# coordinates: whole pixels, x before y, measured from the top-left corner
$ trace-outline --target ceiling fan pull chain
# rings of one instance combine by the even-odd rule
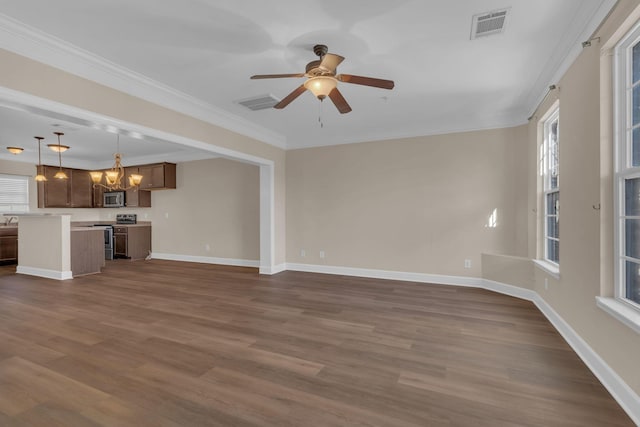
[[[322,107],[323,103],[321,98],[319,105],[319,115],[318,119],[320,126],[320,128],[324,128],[323,127],[322,115],[323,109]]]

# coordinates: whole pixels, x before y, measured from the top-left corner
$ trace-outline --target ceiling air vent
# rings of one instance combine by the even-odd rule
[[[475,15],[472,17],[471,40],[475,39],[479,37],[487,36],[500,33],[504,31],[508,9],[502,9]]]
[[[263,95],[251,98],[249,98],[237,101],[240,104],[254,111],[266,109],[271,108],[281,101],[272,95],[268,94],[269,95]]]

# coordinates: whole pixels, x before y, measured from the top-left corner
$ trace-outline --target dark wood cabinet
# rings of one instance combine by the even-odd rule
[[[64,207],[85,208],[89,208],[93,207],[93,191],[91,178],[87,171],[78,169],[62,168],[62,171],[67,175],[68,179],[58,179],[54,177],[61,168],[53,166],[43,166],[45,176],[48,181],[38,182],[38,208],[45,208]]]
[[[114,233],[114,258],[128,258],[128,234],[126,228],[124,230],[118,233]]]
[[[122,258],[135,260],[138,259],[145,259],[149,254],[151,250],[151,225],[116,225],[114,228],[114,258]]]
[[[69,178],[64,180],[53,178],[60,168],[56,166],[43,166],[43,173],[48,181],[38,182],[38,208],[103,208],[103,196],[105,189],[99,186],[95,189],[88,170],[62,168]],[[151,207],[151,190],[170,189],[176,189],[176,164],[170,163],[159,163],[155,164],[126,167],[122,185],[128,185],[130,174],[139,174],[143,176],[140,186],[126,190],[125,207]]]
[[[13,264],[17,263],[18,255],[18,232],[17,227],[8,227],[0,229],[0,264],[6,265],[7,264]]]
[[[70,181],[69,179],[63,180],[55,178],[55,174],[59,171],[59,167],[47,166],[43,166],[44,175],[48,181],[38,182],[38,208],[49,207],[69,207],[69,193]],[[70,169],[62,168],[62,170],[69,178],[71,174]]]
[[[90,174],[85,170],[71,169],[70,186],[70,206],[76,208],[89,208],[93,207],[93,185]]]
[[[154,164],[138,166],[139,174],[143,175],[143,179],[140,186],[141,189],[155,190],[160,189],[176,189],[176,164],[170,163],[160,163],[158,164]]]

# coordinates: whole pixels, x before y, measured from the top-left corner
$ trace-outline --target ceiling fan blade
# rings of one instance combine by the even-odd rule
[[[393,89],[394,85],[394,81],[381,79],[367,77],[344,74],[341,74],[336,76],[338,80],[343,82],[375,87],[379,88],[388,89]]]
[[[295,73],[293,74],[275,74],[255,75],[251,76],[250,79],[260,79],[279,78],[300,77],[304,77],[306,75],[303,73]]]
[[[328,95],[340,113],[343,114],[350,112],[352,109],[337,88],[334,88]]]
[[[337,66],[346,58],[339,55],[334,54],[330,53],[326,53],[322,58],[319,67],[324,70],[335,74]]]
[[[281,109],[285,107],[299,96],[304,92],[306,91],[306,89],[303,84],[293,91],[283,99],[277,104],[273,108],[280,109]]]

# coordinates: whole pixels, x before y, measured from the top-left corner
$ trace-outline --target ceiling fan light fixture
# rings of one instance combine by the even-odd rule
[[[318,76],[316,77],[312,77],[304,82],[304,87],[313,93],[315,97],[322,100],[330,94],[332,90],[337,87],[338,81],[335,77],[331,76]]]

